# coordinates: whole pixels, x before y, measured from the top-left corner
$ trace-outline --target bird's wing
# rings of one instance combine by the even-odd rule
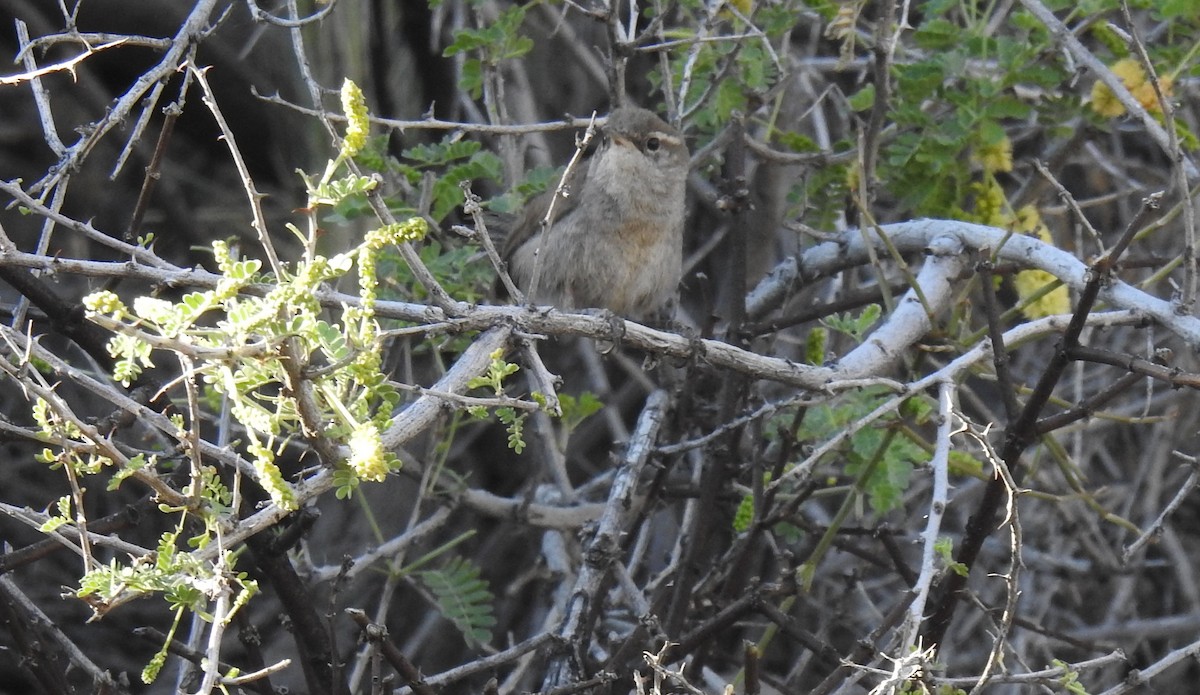
[[[541,231],[541,224],[555,196],[557,187],[542,193],[527,202],[507,236],[500,255],[507,261],[511,261],[512,255],[523,245]],[[554,205],[552,224],[576,208],[586,181],[588,161],[579,163],[572,172],[566,184],[566,195],[558,198]]]

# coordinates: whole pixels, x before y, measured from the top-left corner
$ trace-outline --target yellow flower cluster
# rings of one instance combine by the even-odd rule
[[[83,303],[86,309],[102,315],[109,315],[115,318],[121,318],[126,315],[126,307],[117,295],[111,291],[107,290],[102,290],[83,297]]]
[[[1125,58],[1110,66],[1110,70],[1118,77],[1133,96],[1148,112],[1158,114],[1162,111],[1157,95],[1152,84],[1140,62],[1133,58]],[[1126,110],[1109,87],[1098,80],[1093,87],[1091,97],[1091,108],[1100,115],[1106,117],[1115,117],[1123,115]],[[1164,97],[1172,96],[1173,80],[1170,76],[1160,76],[1159,85]]]
[[[422,240],[428,234],[428,223],[422,217],[413,217],[403,222],[388,224],[368,233],[365,238],[365,244],[374,250],[378,250],[387,245],[397,245],[407,242],[414,242]]]
[[[385,478],[389,470],[388,459],[382,443],[381,435],[378,429],[373,423],[368,422],[356,426],[352,432],[348,445],[351,453],[347,462],[361,480],[378,482]]]
[[[971,184],[970,188],[975,197],[973,218],[980,223],[997,227],[1006,227],[1011,221],[1007,199],[1002,188],[993,176],[985,176],[983,180]]]
[[[1013,148],[1011,140],[1006,136],[995,143],[981,146],[976,148],[973,153],[973,159],[988,173],[1010,172],[1013,167]]]
[[[1014,279],[1014,284],[1023,306],[1022,311],[1027,318],[1034,319],[1052,315],[1070,313],[1070,302],[1067,288],[1061,284],[1034,299],[1035,295],[1043,292],[1047,286],[1057,281],[1049,272],[1037,269],[1030,269],[1018,272]],[[1037,209],[1032,205],[1028,205],[1017,211],[1013,225],[1016,230],[1034,236],[1047,243],[1054,243],[1050,231],[1041,218]]]
[[[973,184],[975,195],[975,218],[981,223],[997,227],[1012,229],[1020,233],[1034,236],[1047,243],[1053,244],[1052,235],[1034,205],[1027,205],[1014,212],[1010,208],[1001,187],[992,176],[986,176],[983,181]],[[1070,303],[1067,288],[1061,285],[1048,290],[1047,286],[1056,282],[1056,278],[1048,272],[1037,269],[1019,271],[1014,279],[1014,284],[1023,305],[1022,312],[1027,318],[1032,319],[1070,312]]]
[[[275,453],[270,447],[265,445],[251,432],[247,449],[253,458],[253,464],[258,474],[258,481],[269,494],[276,505],[283,509],[294,510],[298,505],[294,492],[284,479],[282,474],[275,461]]]
[[[341,151],[342,155],[347,158],[355,156],[366,144],[369,125],[368,113],[363,92],[355,83],[347,78],[343,83],[340,93],[343,111],[347,119],[347,128]]]

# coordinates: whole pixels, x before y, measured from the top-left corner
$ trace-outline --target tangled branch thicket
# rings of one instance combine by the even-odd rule
[[[0,495],[0,690],[5,692],[740,693],[1186,692],[1196,683],[1200,600],[1196,571],[1200,320],[1196,314],[1197,16],[1192,3],[929,0],[509,3],[504,0],[302,3],[0,0],[11,21],[0,44],[15,66],[0,77],[0,246],[3,491]],[[685,276],[675,318],[645,325],[602,313],[517,305],[495,295],[505,270],[489,240],[530,196],[555,185],[593,113],[631,102],[654,108],[686,134],[691,152]]]

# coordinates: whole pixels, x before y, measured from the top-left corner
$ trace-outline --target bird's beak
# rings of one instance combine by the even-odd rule
[[[612,143],[627,147],[633,147],[634,143],[627,138],[619,134],[614,133],[609,135]]]

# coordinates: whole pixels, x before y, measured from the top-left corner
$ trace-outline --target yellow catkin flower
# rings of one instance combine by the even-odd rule
[[[974,158],[986,172],[991,173],[1010,172],[1013,167],[1013,148],[1011,140],[1006,136],[994,144],[979,146],[974,153]]]
[[[1152,113],[1161,113],[1161,105],[1154,87],[1139,61],[1133,58],[1125,58],[1113,64],[1110,69],[1121,81],[1143,108]],[[1116,117],[1124,114],[1126,109],[1104,82],[1097,81],[1093,87],[1091,97],[1091,108],[1100,115],[1106,117]],[[1159,76],[1159,86],[1165,98],[1172,96],[1173,80],[1170,76]]]
[[[365,103],[365,98],[362,91],[354,82],[347,78],[343,83],[340,94],[343,111],[347,119],[347,128],[341,151],[342,155],[347,158],[355,156],[365,146],[369,127],[368,112]]]
[[[1066,287],[1060,285],[1037,299],[1031,301],[1023,307],[1022,312],[1029,320],[1057,314],[1064,314],[1070,311],[1069,295]],[[1056,281],[1055,277],[1046,271],[1035,269],[1020,271],[1013,280],[1020,300],[1024,303],[1048,285]],[[1038,238],[1047,243],[1052,243],[1052,236],[1048,228],[1042,220],[1038,211],[1033,205],[1027,205],[1016,212],[1013,226],[1016,230]]]
[[[1007,201],[1001,186],[992,176],[987,176],[981,181],[971,184],[971,188],[975,196],[975,220],[983,224],[999,227],[1005,227],[1011,221],[1007,212]]]
[[[381,249],[387,245],[396,245],[406,242],[414,242],[422,240],[428,232],[428,224],[422,217],[413,217],[403,222],[388,224],[368,233],[365,238],[365,244],[373,250]]]
[[[295,510],[298,505],[294,492],[284,479],[280,470],[275,462],[275,453],[271,448],[261,443],[252,433],[247,449],[253,458],[253,464],[258,475],[258,482],[270,495],[274,503],[282,509]]]

